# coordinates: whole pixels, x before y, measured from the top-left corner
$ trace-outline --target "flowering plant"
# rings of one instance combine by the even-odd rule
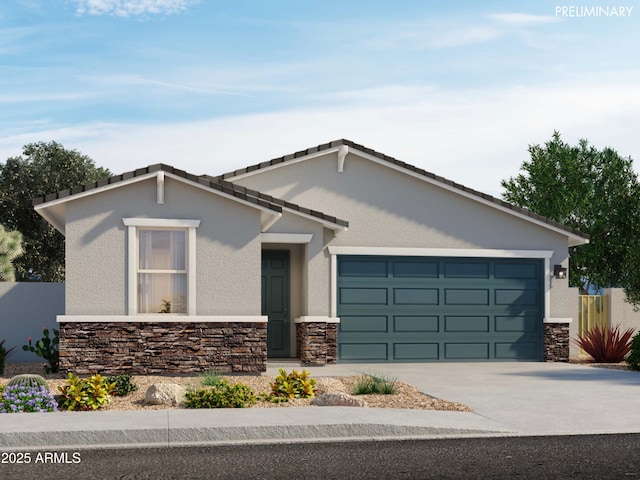
[[[15,385],[10,385],[6,387],[4,392],[0,398],[0,413],[35,412],[50,412],[58,410],[57,403],[51,393],[43,386]]]

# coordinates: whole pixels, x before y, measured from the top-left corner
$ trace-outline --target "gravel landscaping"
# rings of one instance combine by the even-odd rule
[[[361,395],[357,397],[365,400],[368,407],[429,410],[472,411],[466,405],[432,397],[419,391],[415,386],[400,382],[396,382],[396,393],[392,395],[383,395],[377,394]],[[201,387],[201,377],[196,375],[182,376],[147,376],[133,375],[132,379],[139,389],[126,397],[113,396],[110,403],[101,410],[152,410],[181,408],[161,405],[157,406],[145,405],[144,400],[146,389],[154,384],[167,383],[172,383],[188,387]],[[7,364],[4,375],[0,379],[0,383],[5,383],[14,375],[25,373],[33,373],[41,375],[47,379],[52,393],[57,393],[57,386],[64,386],[64,376],[57,374],[45,375],[40,364]],[[346,376],[344,377],[312,377],[317,379],[317,395],[324,393],[352,393],[353,386],[358,376]],[[270,392],[270,385],[275,378],[267,375],[241,375],[237,376],[224,376],[231,383],[242,383],[249,386],[257,394]],[[307,406],[311,408],[320,408],[311,405],[311,399],[293,399],[288,402],[280,403],[272,403],[260,400],[253,408],[281,408]],[[313,376],[313,368],[308,369]]]

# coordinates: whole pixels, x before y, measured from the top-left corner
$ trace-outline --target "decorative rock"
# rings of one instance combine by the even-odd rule
[[[311,404],[317,406],[338,406],[361,407],[366,407],[367,405],[364,400],[345,393],[326,393],[321,395],[320,395],[312,400]]]
[[[325,393],[348,393],[347,389],[343,383],[337,379],[332,377],[321,377],[317,378],[316,385],[316,394],[319,396]]]
[[[185,401],[185,388],[176,384],[168,383],[166,384],[155,384],[150,386],[145,393],[145,403],[151,405],[168,405],[175,406]]]

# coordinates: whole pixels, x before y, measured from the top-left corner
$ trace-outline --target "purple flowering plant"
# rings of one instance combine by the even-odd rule
[[[38,412],[52,412],[58,410],[57,402],[48,389],[44,386],[14,385],[6,387],[4,392],[0,398],[0,413]]]

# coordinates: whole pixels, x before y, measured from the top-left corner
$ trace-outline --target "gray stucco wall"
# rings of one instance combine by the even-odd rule
[[[127,237],[123,217],[147,217],[169,219],[198,219],[202,221],[196,230],[197,298],[197,315],[261,315],[260,256],[260,212],[254,208],[166,177],[164,205],[156,204],[156,182],[153,178],[68,202],[66,213],[66,270],[67,278],[66,311],[67,315],[126,315],[127,289]]]
[[[613,288],[609,289],[605,289],[604,294],[609,296],[609,319],[611,327],[618,325],[624,330],[631,328],[635,331],[640,330],[640,311],[635,311],[634,306],[626,301],[626,296],[623,289],[619,288]]]
[[[55,316],[65,314],[65,283],[38,283],[24,282],[10,283],[0,282],[0,340],[6,340],[4,346],[7,348],[16,347],[7,361],[11,363],[30,363],[35,362],[46,363],[33,353],[23,351],[22,346],[26,344],[29,336],[35,341],[42,338],[42,327],[47,327],[53,336],[52,330],[58,327]]]
[[[550,262],[551,268],[556,264],[568,265],[567,236],[547,229],[413,177],[352,154],[347,155],[343,173],[337,171],[337,154],[333,153],[239,179],[235,182],[258,190],[349,221],[349,231],[339,233],[329,244],[336,246],[405,247],[461,249],[545,250],[554,251]],[[551,317],[571,318],[574,310],[570,304],[571,294],[566,280],[551,280]],[[309,279],[319,283],[320,277],[313,279]],[[324,290],[324,283],[320,283],[319,288]],[[328,266],[328,255],[324,261]]]

